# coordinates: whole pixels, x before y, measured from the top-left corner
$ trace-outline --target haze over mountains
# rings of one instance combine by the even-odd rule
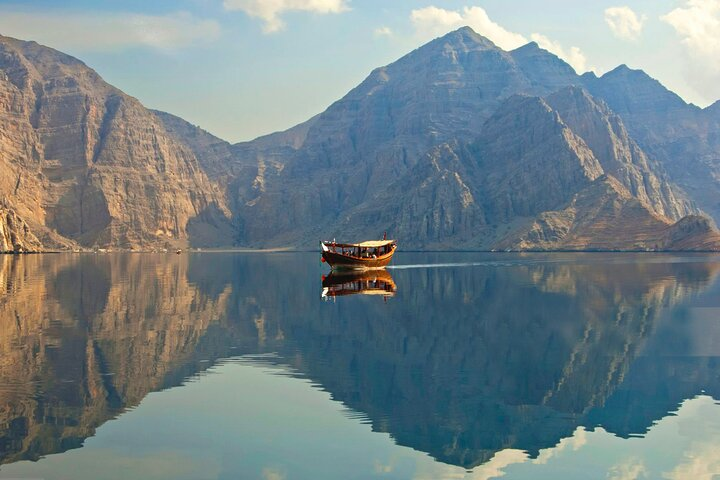
[[[532,43],[507,53],[466,26],[417,49],[392,64],[376,69],[358,86],[319,115],[287,131],[232,145],[168,113],[151,111],[107,83],[80,61],[41,45],[0,36],[0,169],[0,251],[87,247],[140,248],[200,246],[313,247],[319,238],[351,239],[377,237],[386,231],[406,248],[706,250],[720,249],[720,236],[712,223],[720,218],[720,106],[703,109],[688,104],[643,72],[621,66],[599,78],[592,74],[578,76],[568,64]]]

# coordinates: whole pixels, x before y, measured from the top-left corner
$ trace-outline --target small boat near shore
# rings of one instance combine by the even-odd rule
[[[328,263],[333,270],[344,269],[358,270],[381,269],[389,264],[397,248],[397,242],[394,240],[384,240],[375,240],[365,241],[358,243],[341,243],[325,241],[320,241],[321,249],[322,261]]]

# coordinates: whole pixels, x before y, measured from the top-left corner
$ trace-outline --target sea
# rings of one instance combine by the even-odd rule
[[[707,254],[617,253],[427,253],[399,251],[387,271],[332,275],[317,252],[235,253],[231,252],[62,254],[0,256],[0,479],[259,479],[263,480],[322,479],[616,479],[720,479],[720,256]]]

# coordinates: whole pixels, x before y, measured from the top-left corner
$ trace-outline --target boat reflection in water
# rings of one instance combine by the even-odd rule
[[[326,299],[332,297],[361,294],[364,295],[378,295],[387,298],[395,295],[397,288],[390,273],[385,270],[369,270],[367,271],[333,271],[327,276],[323,275],[322,280],[322,292],[321,296]]]

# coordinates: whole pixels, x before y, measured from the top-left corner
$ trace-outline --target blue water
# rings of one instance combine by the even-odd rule
[[[196,253],[187,255],[140,254],[0,256],[0,478],[87,479],[493,479],[713,479],[720,469],[720,257],[706,255],[399,253],[385,274],[331,277],[317,254]]]

